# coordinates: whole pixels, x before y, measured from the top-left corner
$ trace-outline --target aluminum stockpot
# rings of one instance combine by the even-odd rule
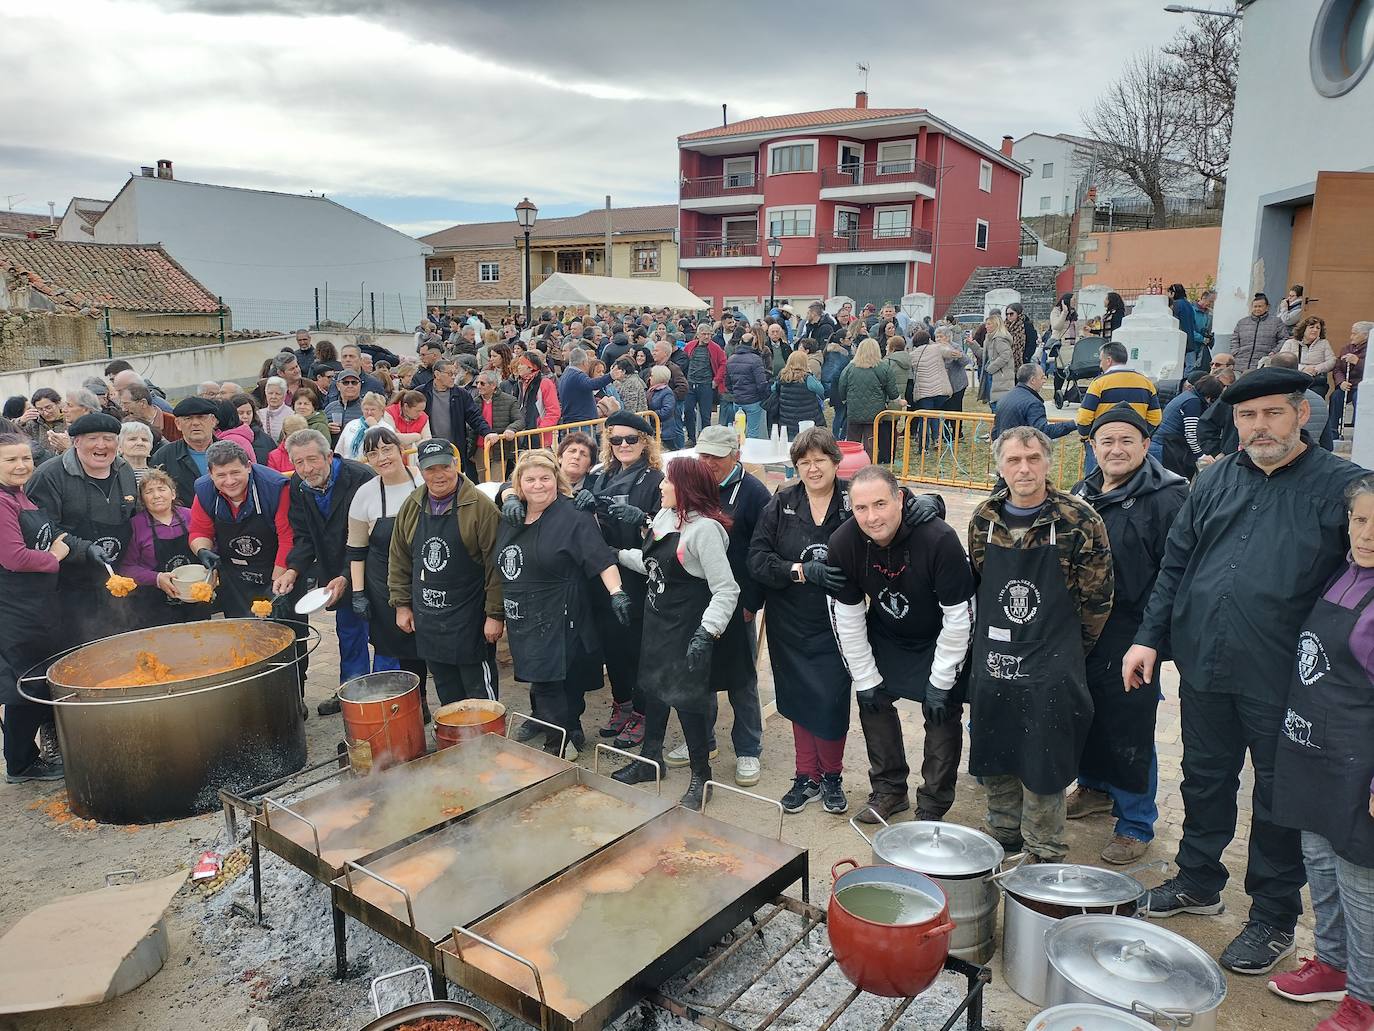
[[[946,893],[950,916],[956,926],[950,938],[950,955],[978,965],[986,964],[996,952],[998,915],[1002,893],[992,876],[1000,872],[1005,856],[1004,848],[994,838],[975,829],[941,821],[914,821],[890,824],[875,812],[882,826],[870,839],[855,816],[850,825],[871,845],[874,864],[902,867],[932,878]]]
[[[1026,1031],[1158,1031],[1157,1025],[1109,1006],[1086,1003],[1076,1003],[1054,1006],[1041,1012],[1027,1026]]]
[[[220,788],[238,791],[294,773],[306,764],[306,745],[296,667],[298,659],[295,634],[288,625],[254,619],[229,619],[170,625],[119,634],[79,647],[47,666],[47,698],[25,693],[33,701],[53,705],[63,756],[70,807],[77,816],[109,823],[144,823],[185,817],[218,808]],[[132,686],[99,687],[122,675]]]

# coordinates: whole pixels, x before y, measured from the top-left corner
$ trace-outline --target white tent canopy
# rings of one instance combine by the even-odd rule
[[[705,301],[677,283],[590,275],[554,273],[532,292],[531,303],[534,307],[548,307],[556,305],[588,306],[594,314],[597,305],[698,310],[710,307]]]

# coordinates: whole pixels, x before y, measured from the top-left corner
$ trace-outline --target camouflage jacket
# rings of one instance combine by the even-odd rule
[[[992,525],[992,542],[1004,548],[1029,548],[1048,545],[1051,521],[1055,523],[1056,543],[1061,571],[1070,594],[1078,600],[1084,653],[1091,651],[1111,612],[1113,597],[1113,577],[1111,552],[1104,521],[1088,503],[1053,487],[1049,488],[1049,502],[1018,543],[1002,518],[1002,507],[1009,493],[1004,486],[976,508],[970,523],[968,539],[970,560],[977,578],[981,580],[990,521]]]

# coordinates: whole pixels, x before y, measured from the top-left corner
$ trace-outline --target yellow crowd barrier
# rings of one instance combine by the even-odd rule
[[[516,431],[511,438],[489,436],[483,445],[482,476],[484,481],[504,480],[508,465],[518,458],[521,452],[555,446],[564,435],[574,432],[585,432],[596,438],[606,419],[602,418]],[[654,426],[654,434],[661,439],[661,427],[657,413],[650,411],[636,413]]]
[[[985,412],[930,410],[892,410],[881,412],[874,421],[871,439],[864,440],[872,462],[889,466],[899,480],[943,486],[991,490],[999,477],[992,459],[991,437],[993,414]],[[1083,476],[1083,443],[1075,432],[1053,441],[1050,483],[1066,491]]]

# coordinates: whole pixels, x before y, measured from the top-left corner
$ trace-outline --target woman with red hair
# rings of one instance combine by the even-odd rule
[[[645,729],[641,755],[663,769],[663,745],[670,708],[676,710],[688,747],[691,781],[679,804],[698,811],[702,807],[705,782],[711,779],[709,751],[711,698],[710,667],[715,641],[726,628],[740,594],[727,557],[729,517],[720,510],[718,481],[700,459],[684,457],[669,462],[661,485],[662,507],[646,526],[643,547],[618,551],[618,563],[648,577],[639,683],[646,696]],[[620,783],[633,784],[655,779],[647,764],[634,762],[613,774]]]

